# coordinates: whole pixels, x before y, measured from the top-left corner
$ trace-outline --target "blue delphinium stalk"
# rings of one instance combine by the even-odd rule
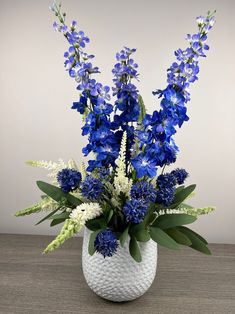
[[[81,173],[74,169],[65,168],[58,172],[57,177],[58,182],[63,192],[69,192],[74,190],[78,188],[80,184],[82,177],[81,178]]]
[[[142,181],[138,182],[133,185],[132,186],[130,194],[132,199],[141,200],[146,203],[148,204],[150,202],[155,202],[156,198],[156,190],[152,184],[150,182],[146,181]]]
[[[147,212],[148,205],[144,202],[142,200],[132,199],[125,204],[123,208],[123,212],[126,220],[128,222],[140,223],[144,218]]]
[[[127,124],[130,122],[135,122],[138,120],[140,109],[138,102],[138,91],[135,85],[131,82],[133,78],[137,79],[138,75],[137,69],[138,67],[137,63],[130,57],[137,49],[131,49],[124,47],[121,51],[116,54],[116,58],[118,62],[115,65],[112,71],[114,75],[113,83],[114,81],[115,85],[113,89],[113,95],[117,97],[117,99],[115,102],[115,111],[117,110],[121,111],[121,114],[114,117],[114,122],[116,117],[120,121],[116,121],[117,125],[121,121],[120,127],[121,126],[126,123]]]
[[[64,35],[69,44],[68,50],[64,53],[65,61],[64,65],[69,74],[78,83],[77,90],[81,93],[78,101],[73,103],[72,108],[85,115],[85,123],[82,134],[89,136],[89,143],[83,150],[84,156],[88,155],[92,150],[96,155],[96,159],[89,161],[88,171],[91,171],[98,167],[104,166],[108,164],[115,165],[115,159],[117,158],[119,149],[119,143],[111,128],[110,115],[113,111],[113,106],[109,103],[110,99],[110,88],[96,81],[92,76],[94,74],[100,73],[99,68],[93,65],[91,61],[95,56],[88,54],[83,50],[90,41],[83,31],[77,30],[77,22],[73,20],[69,28],[65,23],[65,14],[62,14],[60,10],[60,6],[55,2],[51,8],[59,20],[59,23],[54,22],[53,27]]]
[[[154,171],[147,173],[145,163],[140,164],[138,159],[144,160],[145,155],[151,155],[151,163],[155,168],[155,173],[158,166],[162,167],[175,162],[178,149],[172,137],[176,132],[176,126],[181,127],[184,122],[189,120],[187,113],[186,103],[190,100],[189,88],[190,84],[194,82],[198,79],[199,68],[198,57],[206,57],[205,53],[210,47],[206,44],[207,34],[214,24],[215,19],[212,13],[208,13],[207,17],[197,17],[198,30],[197,34],[187,36],[190,46],[184,50],[179,49],[175,53],[178,62],[174,62],[168,70],[167,77],[168,87],[164,90],[158,90],[152,93],[161,97],[161,109],[155,112],[151,115],[146,115],[143,123],[144,129],[138,132],[138,136],[141,143],[140,147],[142,152],[132,160],[132,166],[136,169],[138,178],[146,175],[152,178],[155,174]]]
[[[96,251],[104,256],[104,258],[106,257],[110,257],[114,255],[116,253],[118,245],[117,239],[116,235],[110,230],[108,229],[99,232],[96,237],[94,244]]]
[[[89,175],[90,176],[86,176],[85,180],[82,182],[81,187],[81,191],[83,196],[90,200],[94,201],[99,199],[104,190],[104,188],[102,183],[100,180]]]
[[[113,88],[113,95],[117,98],[114,105],[115,113],[112,124],[112,128],[115,130],[119,130],[121,128],[122,130],[127,132],[127,158],[130,158],[130,149],[133,144],[134,140],[134,128],[133,123],[138,121],[139,116],[140,112],[140,107],[138,101],[138,91],[132,80],[138,78],[138,64],[133,60],[132,55],[136,50],[125,47],[120,51],[116,54],[116,58],[117,62],[114,67],[112,71],[114,77],[113,81],[115,85]],[[120,140],[123,132],[117,131],[116,134],[117,138]]]

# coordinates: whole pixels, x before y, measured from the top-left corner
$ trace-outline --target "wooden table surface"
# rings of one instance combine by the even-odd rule
[[[41,252],[52,238],[48,236],[16,235],[0,234],[0,314],[16,314],[50,314],[54,313],[67,314],[127,314],[151,314],[170,314],[174,313],[185,314],[195,313],[206,314],[235,314],[235,245],[221,245],[215,244],[209,245],[214,256],[206,256],[187,248],[175,252],[159,247],[158,269],[156,279],[148,292],[143,296],[135,301],[123,303],[113,303],[102,299],[94,294],[87,286],[82,273],[81,264],[81,252],[82,238],[72,238],[60,249],[48,255],[42,255]]]

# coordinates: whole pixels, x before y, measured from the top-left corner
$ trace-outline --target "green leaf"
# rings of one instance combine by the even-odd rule
[[[155,227],[150,227],[150,235],[152,239],[160,245],[168,248],[171,249],[177,250],[180,249],[179,245],[165,232],[159,228]]]
[[[136,262],[141,262],[142,260],[142,259],[138,243],[134,237],[131,237],[129,245],[129,250],[130,254]]]
[[[194,231],[193,230],[188,228],[184,226],[183,226],[179,227],[176,228],[180,230],[180,227],[182,230],[180,231],[185,230],[186,230],[190,232],[195,236],[199,238],[203,243],[204,241],[204,244],[208,244],[208,243],[202,236],[198,234]]]
[[[60,188],[57,187],[42,181],[37,181],[37,185],[42,192],[43,192],[53,199],[59,203],[62,203],[62,205],[65,201],[67,205],[71,205],[75,207],[83,203],[80,200],[71,194],[63,192]]]
[[[197,218],[194,216],[189,215],[185,214],[163,214],[165,215],[160,215],[154,222],[152,226],[157,227],[161,229],[167,229],[187,224],[193,223]]]
[[[100,218],[95,218],[87,221],[86,224],[86,226],[89,230],[94,231],[102,229],[104,229],[107,225],[105,218],[106,217],[98,217]]]
[[[183,185],[179,186],[175,189],[175,195],[184,189],[186,187]]]
[[[95,249],[94,243],[97,235],[101,230],[97,230],[93,232],[90,235],[88,247],[88,251],[91,256],[95,253],[96,250]]]
[[[193,209],[193,206],[189,205],[185,203],[181,203],[178,207],[180,209]]]
[[[144,118],[146,114],[146,110],[143,99],[141,95],[138,96],[138,101],[140,108],[140,112],[138,120],[138,124],[142,124]]]
[[[66,219],[62,219],[64,218],[60,219],[56,219],[52,220],[50,225],[51,227],[59,224],[64,222]]]
[[[193,243],[189,240],[189,238],[188,237],[178,230],[174,228],[166,230],[166,233],[178,243],[182,245],[189,246]]]
[[[112,218],[112,217],[114,213],[115,212],[111,209],[109,212],[107,219],[107,223],[109,223]]]
[[[120,243],[121,246],[124,247],[124,245],[128,237],[129,228],[129,224],[127,227],[121,235],[119,239]]]
[[[63,213],[52,215],[50,218],[50,219],[55,220],[60,219],[64,219],[64,220],[70,217],[68,216],[71,215],[67,212],[61,212]]]
[[[44,221],[48,219],[50,219],[51,216],[57,212],[60,208],[59,206],[58,208],[53,211],[46,216],[34,225],[38,225]]]
[[[172,208],[176,208],[195,190],[196,186],[194,183],[193,185],[191,185],[183,189],[178,191],[175,195],[173,202],[173,204],[169,207]]]
[[[150,236],[143,222],[139,224],[132,227],[130,231],[130,234],[134,236],[135,237],[137,241],[142,242],[146,242],[150,240]]]
[[[178,230],[185,234],[191,241],[193,243],[189,246],[192,248],[205,254],[210,255],[211,255],[211,253],[209,249],[203,241],[197,236],[195,234],[191,229],[183,227],[178,227]]]
[[[146,227],[150,225],[155,219],[156,217],[156,212],[155,214],[156,208],[155,204],[151,204],[149,207],[147,214],[144,219],[143,222],[144,226]]]
[[[141,229],[143,230],[140,230],[135,233],[135,237],[137,241],[142,242],[146,242],[150,240],[150,236],[148,231],[145,229]]]

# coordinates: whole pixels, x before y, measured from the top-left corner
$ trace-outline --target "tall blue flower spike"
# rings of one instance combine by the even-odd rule
[[[74,102],[72,108],[76,110],[81,114],[84,115],[85,123],[82,129],[82,135],[88,135],[89,143],[83,150],[84,155],[88,155],[91,151],[96,155],[96,159],[89,161],[88,171],[92,171],[96,168],[109,165],[115,166],[114,162],[118,155],[120,143],[111,128],[110,116],[113,111],[113,107],[109,102],[111,97],[110,94],[110,86],[104,86],[91,76],[94,74],[100,73],[99,68],[93,65],[91,61],[95,56],[85,52],[85,48],[90,41],[83,31],[77,29],[77,22],[73,20],[69,27],[65,25],[65,15],[61,14],[60,10],[60,6],[54,3],[52,9],[59,20],[59,24],[54,22],[53,26],[55,30],[62,33],[67,40],[69,44],[68,50],[64,53],[65,63],[64,61],[65,68],[69,75],[71,77],[76,80],[78,90],[80,94],[78,101]]]
[[[152,93],[158,96],[161,100],[160,104],[162,108],[158,111],[154,111],[152,115],[146,115],[143,123],[144,129],[138,132],[138,136],[141,144],[141,152],[136,157],[132,159],[132,165],[136,170],[138,178],[146,175],[152,177],[156,175],[156,171],[158,166],[162,167],[175,162],[178,149],[172,137],[176,132],[176,126],[181,127],[185,121],[189,120],[187,113],[186,103],[190,100],[189,88],[190,84],[198,80],[199,66],[198,58],[202,57],[206,57],[205,52],[210,48],[206,43],[208,33],[215,21],[214,13],[208,12],[208,17],[197,17],[198,30],[198,34],[187,35],[187,39],[189,43],[189,47],[184,50],[180,49],[174,52],[178,62],[173,63],[167,71],[167,80],[168,86],[163,90],[157,90]],[[151,165],[151,171],[147,171],[147,165]]]
[[[157,175],[157,168],[174,163],[179,149],[175,143],[173,137],[177,128],[182,126],[184,122],[189,120],[186,104],[190,99],[189,86],[198,79],[199,67],[199,58],[206,56],[205,52],[210,48],[207,44],[207,35],[215,22],[214,13],[208,12],[207,17],[197,17],[198,33],[186,36],[190,46],[184,50],[180,49],[175,51],[176,60],[167,71],[167,87],[163,90],[152,91],[160,98],[160,110],[154,111],[152,115],[146,114],[140,127],[136,128],[141,111],[139,100],[139,92],[132,80],[138,80],[138,65],[132,57],[136,50],[125,47],[115,55],[117,61],[112,71],[114,79],[113,95],[116,99],[114,105],[110,104],[110,86],[104,86],[92,76],[99,73],[99,68],[91,63],[94,56],[84,51],[90,40],[83,31],[77,29],[77,22],[73,20],[69,27],[65,23],[65,14],[61,14],[59,5],[54,4],[52,9],[60,22],[53,24],[54,29],[64,35],[70,45],[64,54],[66,70],[70,77],[74,78],[77,83],[77,89],[80,94],[78,101],[74,102],[72,107],[84,116],[85,124],[82,128],[82,135],[88,135],[89,143],[82,149],[85,156],[94,153],[95,159],[88,161],[88,171],[103,167],[107,168],[111,166],[115,168],[115,160],[118,156],[123,131],[127,131],[127,152],[126,157],[129,164],[131,163],[136,172],[137,178],[147,177],[151,178]],[[138,137],[138,147],[135,154],[132,154],[133,147]]]

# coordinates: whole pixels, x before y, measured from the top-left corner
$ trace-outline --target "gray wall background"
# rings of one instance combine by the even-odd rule
[[[212,215],[201,217],[194,225],[194,229],[205,235],[210,242],[235,243],[235,211],[234,207],[235,199],[235,151],[234,144],[235,126],[234,81],[235,63],[234,59],[235,43],[234,39],[235,23],[235,2],[231,0],[221,1],[200,0],[158,1],[111,0],[89,1],[72,0],[62,2],[68,14],[68,20],[78,19],[79,25],[92,40],[87,50],[96,55],[95,63],[103,70],[100,79],[103,83],[111,84],[111,69],[115,61],[115,53],[125,45],[138,48],[135,58],[139,65],[141,83],[137,84],[149,111],[159,107],[159,102],[151,94],[152,89],[163,88],[166,84],[166,69],[174,60],[173,50],[186,47],[185,34],[196,31],[195,17],[206,13],[208,9],[217,9],[217,22],[209,37],[210,49],[207,60],[201,60],[200,80],[191,87],[192,101],[188,104],[190,120],[177,134],[176,141],[181,150],[176,165],[187,169],[191,175],[188,183],[198,183],[196,196],[190,201],[194,206],[217,205],[217,210]],[[30,159],[56,160],[60,157],[67,161],[70,157],[82,161],[81,147],[85,145],[87,139],[81,136],[80,129],[82,125],[80,115],[70,109],[72,102],[77,100],[76,83],[65,74],[63,66],[63,53],[68,47],[62,36],[54,32],[51,26],[54,19],[48,8],[51,1],[0,0],[1,47],[0,52],[0,102],[1,106],[0,125],[1,152],[0,175],[0,190],[1,196],[0,207],[0,233],[54,234],[58,233],[58,228],[50,229],[47,222],[35,228],[34,223],[40,218],[35,216],[17,219],[13,215],[15,211],[37,201],[40,194],[35,183],[36,179],[46,180],[46,171],[27,167],[24,162]]]

